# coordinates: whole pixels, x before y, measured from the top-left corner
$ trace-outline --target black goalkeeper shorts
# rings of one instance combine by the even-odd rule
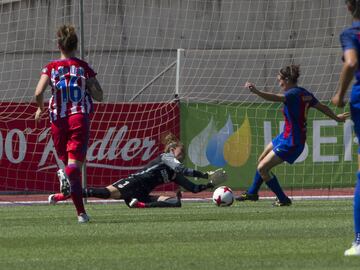
[[[146,187],[143,185],[143,181],[134,177],[131,177],[127,178],[121,179],[116,182],[112,184],[112,186],[118,189],[121,195],[121,197],[128,205],[133,198],[137,198],[140,201],[145,203],[150,202],[151,202],[151,196],[149,196],[150,191],[148,191]]]

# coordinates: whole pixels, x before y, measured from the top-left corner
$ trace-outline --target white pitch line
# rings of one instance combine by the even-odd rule
[[[327,196],[288,196],[293,200],[297,201],[306,200],[334,200],[353,199],[353,195],[331,195]],[[1,202],[0,200],[0,206],[15,206],[38,205],[48,205],[48,201],[13,201]],[[122,204],[125,202],[122,200],[117,200],[110,199],[106,200],[88,200],[87,203],[90,204]],[[212,198],[182,198],[182,202],[207,202],[212,201]],[[276,197],[261,197],[260,200],[274,200]],[[72,204],[71,200],[59,202],[56,204]]]

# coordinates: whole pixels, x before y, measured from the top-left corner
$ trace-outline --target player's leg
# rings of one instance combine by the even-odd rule
[[[257,169],[253,181],[253,183],[248,190],[248,193],[251,194],[257,194],[263,182],[263,180],[260,174]],[[273,148],[273,145],[271,141],[266,147],[263,152],[260,156],[258,160],[259,164],[272,150]]]
[[[345,251],[344,255],[347,256],[360,256],[360,154],[359,152],[358,158],[359,166],[357,174],[357,181],[354,192],[353,207],[354,227],[355,238],[353,243],[351,247],[347,250]],[[360,153],[360,148],[359,151]]]
[[[280,157],[276,155],[274,151],[270,151],[262,160],[259,164],[258,167],[258,171],[260,175],[265,182],[268,187],[274,192],[277,197],[278,200],[274,203],[274,206],[287,206],[291,204],[291,201],[286,195],[282,189],[279,183],[277,178],[274,174],[270,174],[271,169],[280,164],[284,162]]]
[[[70,195],[71,191],[71,186],[70,181],[64,170],[65,169],[60,168],[57,172],[58,179],[60,184],[60,192],[64,194],[66,196]],[[68,161],[65,163],[63,164],[68,164]]]
[[[92,187],[84,188],[83,191],[83,196],[86,197],[93,197],[105,199],[121,199],[121,195],[119,190],[113,186],[111,185],[108,186],[104,188],[96,188]]]
[[[181,198],[177,196],[173,197],[159,196],[158,200],[149,204],[149,207],[181,207]]]
[[[68,164],[67,141],[68,143],[68,124],[67,119],[61,118],[51,124],[51,130],[52,138],[57,155],[60,160],[62,164],[61,168],[57,171],[57,175],[60,185],[60,192],[66,196],[70,195],[70,182],[67,175],[65,173],[63,168]],[[59,194],[59,200],[61,197]]]
[[[355,244],[356,242],[359,246],[360,244],[360,149],[359,147],[358,154],[358,164],[357,181],[354,193],[354,214],[355,232]]]
[[[265,148],[261,155],[260,155],[258,159],[258,163],[262,161],[267,155],[271,150],[272,152],[273,147],[273,143],[271,141]]]
[[[89,119],[87,115],[81,114],[76,114],[69,117],[68,121],[69,125],[69,131],[70,137],[68,141],[67,147],[68,155],[68,163],[64,170],[70,181],[71,187],[71,197],[75,206],[78,215],[78,219],[79,223],[84,223],[89,221],[83,202],[82,186],[81,175],[81,169],[83,161],[85,160],[88,142],[89,132]]]
[[[65,172],[69,179],[71,187],[71,191],[70,195],[76,209],[79,223],[85,223],[89,221],[89,217],[87,215],[84,204],[83,203],[82,186],[81,177],[81,172],[82,162],[72,158],[69,158],[69,160],[68,164],[65,168]]]
[[[345,256],[360,256],[360,145],[358,151],[358,170],[356,176],[357,180],[354,192],[353,207],[354,227],[355,239],[351,248],[345,251]],[[354,124],[354,131],[359,141],[360,137],[360,109],[353,107],[350,103],[351,117]]]
[[[257,169],[256,172],[254,176],[252,184],[248,189],[247,191],[243,193],[238,197],[235,198],[236,200],[241,201],[249,200],[253,201],[257,201],[259,198],[258,193],[263,182],[263,180],[261,176],[258,171]],[[258,160],[258,162],[261,162],[272,149],[273,145],[271,141],[265,148]]]
[[[67,119],[61,118],[63,119],[59,119],[51,124],[51,130],[52,138],[57,155],[63,164],[64,168],[68,163],[67,142],[68,123]],[[57,174],[60,185],[60,193],[52,194],[48,197],[48,203],[54,205],[59,201],[63,201],[71,197],[70,194],[70,183],[68,178],[63,169],[58,169]]]
[[[48,203],[51,205],[55,205],[56,203],[60,201],[64,201],[72,197],[69,195],[65,195],[62,193],[57,193],[49,195],[48,199]]]
[[[137,199],[137,198],[132,199],[128,206],[131,208],[172,208],[181,207],[181,195],[179,196],[177,192],[177,196],[173,197],[163,196],[148,196],[148,197],[144,199],[144,198]]]

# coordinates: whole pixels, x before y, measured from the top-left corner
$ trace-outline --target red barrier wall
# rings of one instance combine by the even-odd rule
[[[136,171],[153,159],[164,150],[160,139],[170,131],[179,137],[180,131],[180,112],[178,103],[151,103],[125,104],[95,104],[95,112],[91,118],[91,131],[87,159],[87,178],[88,186],[105,186]],[[50,124],[46,114],[39,124],[32,119],[36,109],[34,103],[30,106],[26,103],[0,103],[0,191],[53,192],[58,190],[58,181],[55,175],[59,162],[52,141],[49,128]],[[173,185],[160,188],[165,190],[174,189]]]

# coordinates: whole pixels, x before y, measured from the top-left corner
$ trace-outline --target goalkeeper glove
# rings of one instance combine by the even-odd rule
[[[220,185],[221,184],[227,180],[227,175],[226,171],[222,168],[220,168],[214,171],[210,171],[206,173],[208,173],[209,184],[210,183],[214,186]]]

